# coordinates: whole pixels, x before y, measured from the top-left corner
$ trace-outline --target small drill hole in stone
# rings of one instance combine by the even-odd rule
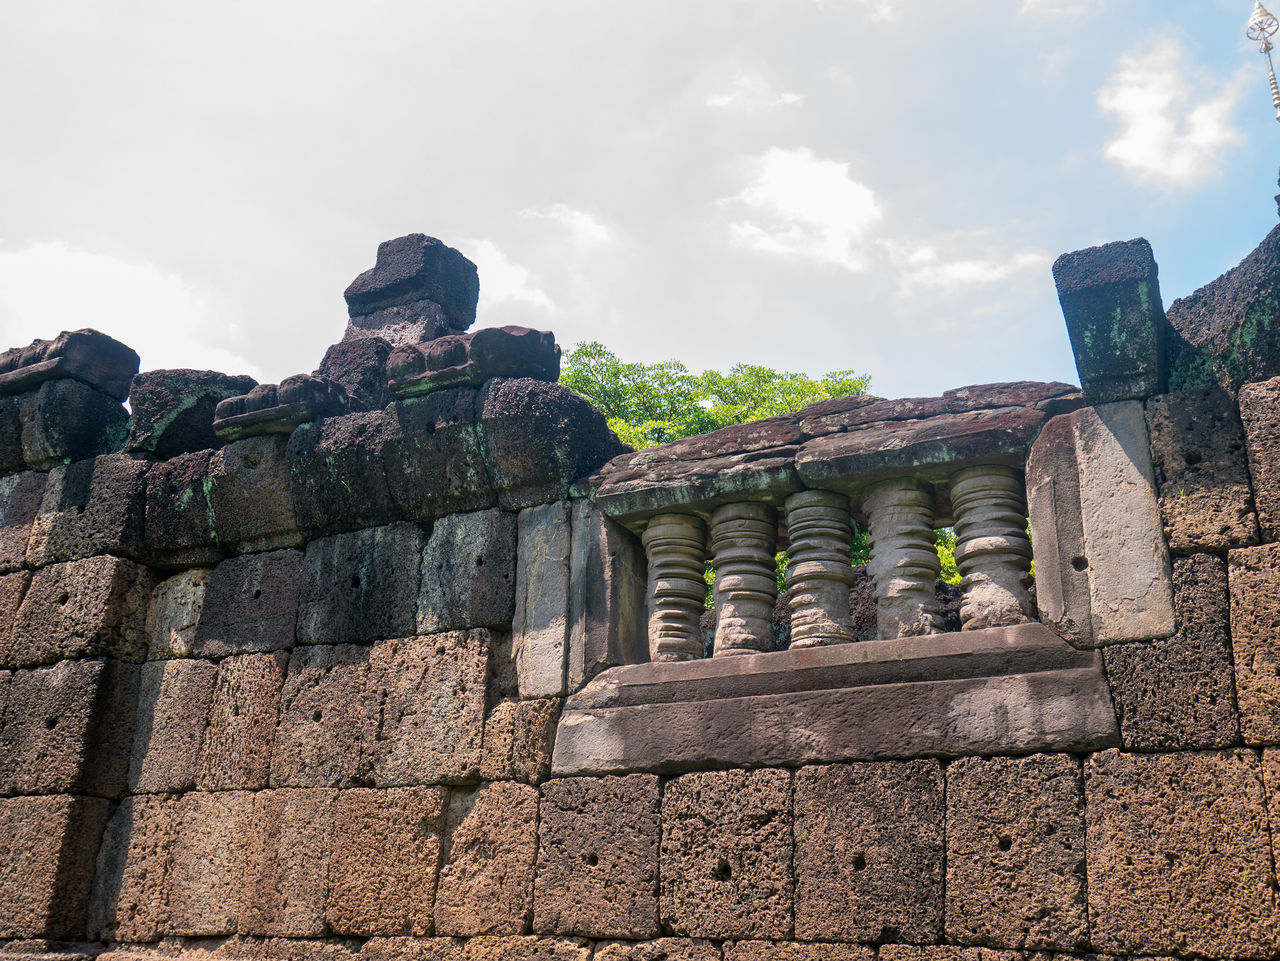
[[[47,730],[51,730],[55,728],[57,724],[58,720],[56,717],[46,717],[44,724]]]
[[[1000,851],[1005,852],[1010,851],[1013,845],[1013,842],[1011,838],[1007,836],[1001,836],[998,841],[998,847]]]
[[[1081,556],[1077,556],[1071,560],[1072,568],[1078,572],[1084,572],[1089,567],[1087,558]]]
[[[726,860],[720,859],[713,874],[714,879],[721,882],[726,882],[730,880],[732,875],[731,865]]]
[[[322,718],[322,714],[321,710],[317,709],[312,712],[312,718],[313,722],[320,722]]]
[[[866,859],[864,853],[856,853],[852,860],[852,866],[855,871],[861,871],[866,869]]]
[[[60,605],[65,605],[69,600],[69,593],[65,592],[60,594],[57,603]]]
[[[1183,454],[1186,465],[1193,466],[1200,463],[1203,459],[1202,453],[1199,450],[1189,449],[1185,449]]]
[[[261,594],[261,588],[255,588],[252,593],[252,598],[256,600],[260,598]]]
[[[351,587],[354,591],[360,589],[361,585],[361,581],[358,574],[352,576],[351,583]]]
[[[588,866],[594,867],[598,865],[599,861],[598,855],[593,852],[584,855],[583,860]]]

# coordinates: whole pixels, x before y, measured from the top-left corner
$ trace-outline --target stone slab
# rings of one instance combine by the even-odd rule
[[[326,935],[327,867],[331,852],[333,810],[338,792],[326,789],[281,789],[255,793],[238,927],[241,935],[312,938]]]
[[[294,645],[300,591],[303,578],[303,556],[300,551],[282,550],[227,559],[215,567],[207,588],[192,651],[198,657],[213,657],[288,649]]]
[[[0,356],[0,393],[26,393],[47,380],[72,378],[94,387],[121,402],[128,396],[131,380],[138,370],[140,359],[136,352],[122,343],[94,329],[85,328],[74,331],[63,331],[53,340],[35,340],[28,346],[6,350]]]
[[[191,792],[176,800],[174,811],[175,836],[168,880],[168,934],[180,936],[228,936],[236,933],[242,905],[246,861],[254,813],[254,795],[244,790],[212,793]]]
[[[278,719],[273,740],[270,780],[272,787],[343,787],[363,783],[368,772],[364,746],[371,741],[372,714],[379,705],[366,699],[366,681],[369,673],[370,647],[355,645],[322,645],[296,648],[290,656],[287,674],[280,697]]]
[[[477,267],[458,251],[435,238],[416,233],[383,242],[379,245],[375,265],[358,276],[343,293],[352,319],[368,316],[391,307],[420,300],[429,300],[441,307],[450,328],[463,331],[475,321],[479,289]]]
[[[38,511],[34,517],[26,550],[26,563],[34,568],[110,552],[122,553],[137,559],[142,552],[145,506],[146,462],[125,454],[110,454],[54,467],[48,474]]]
[[[393,348],[389,342],[377,336],[368,336],[353,340],[341,341],[330,346],[314,374],[341,386],[347,395],[352,411],[376,411],[385,408],[393,397],[388,389],[387,360]]]
[[[16,649],[15,624],[20,607],[31,580],[30,572],[19,571],[0,576],[0,668],[6,669],[15,665],[17,656]]]
[[[562,701],[556,698],[530,700],[502,699],[491,707],[485,719],[479,776],[483,780],[515,780],[535,785],[547,780],[550,774],[555,732]]]
[[[1234,650],[1235,684],[1242,736],[1246,744],[1280,744],[1280,639],[1274,627],[1280,614],[1280,545],[1272,544],[1232,551],[1228,557],[1231,642]]]
[[[88,919],[88,936],[99,941],[156,942],[167,930],[169,904],[168,881],[174,838],[174,800],[165,796],[124,798],[107,823],[98,855]]]
[[[384,447],[393,429],[385,411],[349,414],[302,425],[291,433],[286,451],[290,472],[291,497],[299,524],[309,538],[388,523],[395,519],[395,511],[388,486],[384,461]]]
[[[22,472],[0,478],[0,574],[18,570],[24,566],[34,522],[42,503],[48,475],[37,472]]]
[[[804,940],[926,943],[936,940],[942,932],[943,908],[945,800],[942,769],[934,760],[893,763],[870,763],[803,768],[795,774],[795,933]]]
[[[668,938],[659,938],[641,942],[627,941],[597,942],[593,961],[721,961],[722,955],[719,946],[713,942],[700,939]]]
[[[659,780],[650,774],[624,777],[558,779],[543,786],[539,826],[539,848],[534,894],[533,924],[535,933],[575,935],[592,938],[654,938],[659,935],[658,888],[659,846],[661,828]]]
[[[424,523],[449,514],[476,511],[495,506],[498,500],[484,455],[484,435],[479,423],[478,392],[470,388],[454,388],[422,397],[399,401],[388,408],[389,434],[384,449],[387,482],[396,508],[402,517]]]
[[[487,627],[510,631],[515,607],[517,516],[504,511],[492,510],[450,515],[435,522],[423,553],[421,589],[418,597],[417,632],[422,634]]]
[[[287,437],[273,434],[250,437],[228,444],[216,453],[210,464],[209,473],[211,485],[210,499],[216,531],[220,542],[233,553],[251,553],[303,546],[304,540],[293,504],[288,461],[286,457]]]
[[[128,390],[132,416],[126,449],[147,452],[163,460],[184,453],[220,447],[222,443],[213,430],[214,410],[222,399],[248,393],[257,383],[253,378],[243,375],[230,375],[208,370],[168,369],[143,372],[134,377]]]
[[[119,451],[123,446],[128,430],[129,415],[119,401],[76,380],[63,379],[47,381],[19,399],[22,452],[26,467],[33,470],[47,470],[57,465]]]
[[[202,792],[233,789],[260,790],[269,784],[271,754],[282,690],[290,658],[284,651],[270,654],[255,654],[230,657],[219,662],[207,727],[200,748],[196,766],[196,785]]]
[[[724,954],[725,961],[871,961],[876,951],[873,947],[865,945],[776,941],[755,941],[730,942],[725,945]]]
[[[1241,387],[1237,398],[1246,442],[1248,466],[1261,529],[1265,540],[1274,541],[1280,538],[1280,376],[1263,382],[1248,384]]]
[[[211,571],[205,568],[197,568],[168,577],[156,586],[149,602],[146,625],[149,646],[148,660],[191,657],[194,650],[195,636]]]
[[[526,509],[519,514],[515,589],[516,599],[512,632],[521,695],[527,697],[553,697],[565,694],[565,672],[568,642],[570,547],[570,503],[559,501]]]
[[[465,944],[462,961],[589,961],[592,957],[592,945],[579,939],[526,937],[485,937],[473,938]]]
[[[217,669],[213,663],[201,660],[178,659],[144,664],[141,668],[137,723],[129,773],[130,793],[178,793],[194,787],[198,751],[208,722]]]
[[[216,564],[225,553],[217,535],[211,497],[212,483],[210,476],[215,452],[210,449],[177,455],[169,460],[151,465],[147,473],[145,533],[147,560],[153,565],[170,571],[192,566]]]

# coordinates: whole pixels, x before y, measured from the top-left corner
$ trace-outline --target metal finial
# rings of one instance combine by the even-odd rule
[[[1277,112],[1276,120],[1280,122],[1280,90],[1272,62],[1271,53],[1273,46],[1271,38],[1280,30],[1280,21],[1265,8],[1260,0],[1255,0],[1254,8],[1246,28],[1247,37],[1259,43],[1260,50],[1267,58],[1273,103]]]

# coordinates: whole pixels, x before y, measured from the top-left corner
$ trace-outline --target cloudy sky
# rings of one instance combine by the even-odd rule
[[[931,394],[970,382],[1076,378],[1049,268],[1059,252],[1145,235],[1155,247],[1166,305],[1231,267],[1273,227],[1280,140],[1259,51],[1243,37],[1253,0],[406,0],[400,2],[68,0],[9,4],[0,16],[3,148],[0,152],[0,341],[9,346],[91,325],[137,348],[145,367],[213,368],[270,381],[313,368],[346,324],[342,289],[372,262],[378,241],[417,230],[442,238],[480,266],[480,327],[513,323],[555,331],[562,346],[597,339],[628,360],[682,359],[693,369],[755,363],[818,374],[837,368],[868,372],[879,395]]]

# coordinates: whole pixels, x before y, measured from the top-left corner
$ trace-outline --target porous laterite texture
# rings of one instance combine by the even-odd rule
[[[244,889],[244,875],[254,810],[254,797],[249,791],[191,792],[177,800],[174,812],[175,834],[168,884],[168,934],[186,936],[222,936],[236,934]]]
[[[659,938],[654,940],[637,942],[633,941],[598,942],[592,961],[722,961],[721,949],[713,942],[696,939],[670,938]]]
[[[282,690],[289,660],[287,652],[228,657],[218,663],[216,681],[209,713],[209,720],[200,749],[196,770],[196,785],[199,790],[264,789],[269,783],[271,752]]]
[[[198,751],[208,722],[217,670],[211,661],[176,659],[149,663],[142,666],[136,731],[129,775],[129,785],[133,793],[181,792],[194,787]]]
[[[281,696],[272,749],[270,782],[274,787],[343,787],[363,782],[366,769],[363,746],[369,739],[372,706],[365,699],[370,649],[366,646],[344,645],[301,646],[292,652]]]
[[[206,591],[192,652],[198,657],[213,657],[287,649],[294,644],[301,582],[303,577],[302,554],[294,549],[227,559],[215,567]]]
[[[1255,745],[1280,743],[1280,634],[1274,627],[1280,620],[1280,544],[1270,544],[1231,552],[1228,559],[1231,605],[1230,623],[1241,731],[1245,743]]]
[[[168,882],[174,839],[174,799],[164,796],[125,798],[116,809],[106,827],[98,857],[88,921],[88,936],[103,941],[146,942],[158,940],[168,926]]]
[[[467,514],[448,515],[434,525],[423,555],[421,589],[418,608],[418,632],[423,634],[482,627],[510,630],[515,606],[515,583],[517,516],[495,509]]]
[[[871,961],[875,956],[875,949],[869,946],[848,944],[755,941],[741,941],[725,944],[724,961]]]
[[[281,789],[255,793],[238,930],[244,935],[311,938],[326,935],[327,868],[330,856],[335,791],[324,789]]]

